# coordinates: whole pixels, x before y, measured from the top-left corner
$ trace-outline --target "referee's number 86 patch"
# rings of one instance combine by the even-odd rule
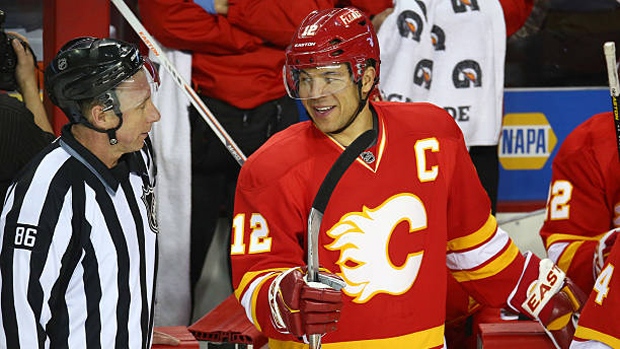
[[[33,249],[36,243],[37,235],[38,232],[37,227],[21,225],[17,225],[15,231],[13,242],[14,244],[14,248],[17,248],[31,250]]]

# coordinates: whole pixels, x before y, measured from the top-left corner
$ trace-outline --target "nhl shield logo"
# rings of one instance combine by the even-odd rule
[[[156,203],[153,186],[148,185],[147,187],[143,186],[143,193],[141,197],[142,200],[145,205],[147,211],[147,215],[149,226],[152,231],[157,234],[158,232],[158,226],[156,212]]]
[[[364,162],[368,164],[372,164],[376,159],[374,155],[371,151],[365,151],[360,154],[360,156]]]

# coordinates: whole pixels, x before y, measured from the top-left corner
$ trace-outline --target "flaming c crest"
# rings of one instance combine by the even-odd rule
[[[345,215],[326,233],[335,240],[325,248],[333,251],[340,250],[340,256],[337,262],[341,269],[341,275],[348,285],[342,290],[348,295],[354,298],[354,303],[364,303],[368,301],[374,296],[381,293],[396,295],[404,293],[411,288],[417,277],[424,253],[423,251],[415,251],[408,254],[404,263],[400,266],[396,266],[390,258],[388,248],[392,233],[397,225],[406,222],[409,228],[409,233],[414,233],[427,227],[427,218],[425,208],[417,196],[405,193],[393,196],[374,209],[364,207],[362,212],[353,212]]]

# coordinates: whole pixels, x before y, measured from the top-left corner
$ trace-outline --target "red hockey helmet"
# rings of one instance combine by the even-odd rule
[[[377,37],[371,22],[363,12],[353,7],[345,7],[312,12],[303,20],[296,32],[291,43],[286,50],[286,60],[284,68],[284,81],[289,95],[293,98],[300,99],[299,92],[299,74],[301,70],[325,66],[347,63],[351,71],[354,83],[358,83],[369,63],[374,65],[376,72],[375,85],[379,81],[379,73],[380,53]]]

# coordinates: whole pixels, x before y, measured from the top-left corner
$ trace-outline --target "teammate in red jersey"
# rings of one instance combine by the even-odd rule
[[[440,348],[444,346],[444,331],[447,271],[451,273],[480,303],[499,307],[507,304],[516,310],[540,320],[560,347],[568,348],[574,329],[571,315],[580,308],[583,295],[549,259],[541,261],[531,253],[522,254],[490,213],[490,203],[468,154],[461,132],[451,116],[441,108],[427,103],[368,102],[368,97],[377,84],[379,75],[379,49],[375,33],[368,18],[357,9],[344,8],[312,12],[304,19],[286,52],[285,81],[289,95],[301,100],[312,120],[292,126],[274,136],[249,158],[242,168],[236,191],[231,251],[234,290],[251,322],[269,337],[269,348],[301,348],[310,334],[324,334],[322,341],[327,348]],[[306,233],[308,215],[318,189],[334,161],[359,135],[370,129],[377,130],[377,139],[348,169],[339,181],[323,214],[318,240],[318,255],[324,279],[339,280],[345,285],[342,289],[305,281],[307,248]]]
[[[549,257],[562,268],[581,289],[587,292],[591,290],[607,255],[616,238],[617,232],[615,228],[620,227],[620,183],[618,179],[620,172],[613,113],[607,112],[593,116],[573,130],[566,138],[553,161],[551,183],[547,205],[547,215],[540,232]]]
[[[620,251],[610,253],[615,242],[620,224],[620,183],[616,180],[620,171],[613,112],[605,112],[593,116],[573,130],[565,140],[553,161],[553,172],[547,207],[547,216],[541,232],[549,257],[559,265],[581,289],[588,291],[592,290],[587,304],[579,320],[579,325],[572,348],[615,348],[620,346],[620,328],[617,323],[601,315],[611,313],[620,307],[620,300],[614,292],[620,292],[617,278],[613,278],[614,268],[620,257]]]
[[[620,247],[611,248],[611,252],[594,285],[593,290],[581,313],[577,329],[575,333],[575,337],[571,345],[570,349],[597,349],[620,348],[620,322],[610,319],[610,315],[616,313],[620,308],[620,279],[615,268],[620,266]]]

